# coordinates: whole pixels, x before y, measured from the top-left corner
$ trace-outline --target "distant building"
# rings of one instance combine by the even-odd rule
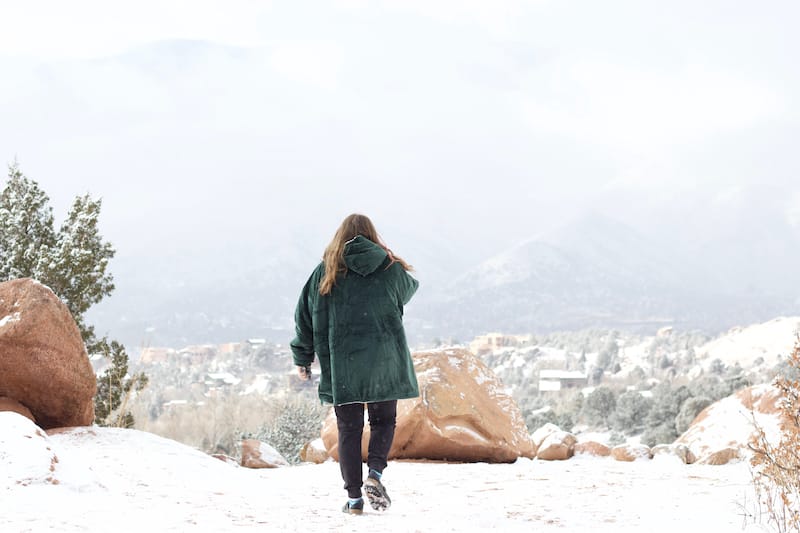
[[[262,338],[252,338],[247,340],[247,343],[251,346],[256,347],[261,346],[266,344],[266,339]]]
[[[472,353],[476,355],[483,355],[504,347],[516,347],[523,346],[531,342],[531,335],[507,335],[500,333],[489,333],[477,337],[469,343],[469,348]]]
[[[580,388],[588,385],[588,377],[583,371],[571,371],[561,370],[545,369],[539,371],[539,391],[546,391],[553,392],[571,388]]]

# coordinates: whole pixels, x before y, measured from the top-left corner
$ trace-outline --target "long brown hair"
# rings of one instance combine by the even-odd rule
[[[367,216],[359,214],[351,214],[344,219],[330,243],[324,251],[323,260],[325,267],[325,274],[320,283],[319,292],[323,295],[329,294],[336,282],[337,276],[347,270],[344,260],[344,251],[346,243],[360,235],[385,249],[391,261],[389,266],[397,261],[407,272],[413,268],[401,258],[393,254],[380,237],[373,223]]]

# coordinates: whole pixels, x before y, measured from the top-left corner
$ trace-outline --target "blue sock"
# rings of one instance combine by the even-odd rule
[[[381,477],[382,477],[382,473],[377,471],[373,469],[370,469],[369,472],[369,476],[374,478],[380,481]]]
[[[351,507],[363,501],[363,498],[361,497],[357,498],[349,498],[349,500],[348,502]]]

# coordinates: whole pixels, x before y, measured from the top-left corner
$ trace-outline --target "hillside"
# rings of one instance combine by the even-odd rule
[[[2,531],[108,531],[110,526],[128,531],[376,531],[464,531],[485,530],[524,531],[673,532],[677,530],[741,531],[740,505],[752,499],[745,463],[723,466],[684,465],[671,460],[622,463],[608,459],[582,458],[566,462],[521,460],[505,465],[392,462],[384,475],[394,504],[384,515],[368,510],[361,516],[346,516],[339,511],[344,499],[338,467],[334,462],[266,470],[250,470],[229,465],[175,442],[140,431],[102,428],[78,429],[46,436],[38,435],[32,422],[13,413],[0,413],[0,460],[9,467],[0,474],[4,511],[0,517]],[[58,457],[51,472],[51,456]]]

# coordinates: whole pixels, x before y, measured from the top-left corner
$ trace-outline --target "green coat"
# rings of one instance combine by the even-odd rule
[[[302,291],[295,313],[296,337],[291,343],[295,365],[301,366],[313,363],[315,352],[320,362],[321,374],[318,392],[322,402],[337,405],[360,402],[365,403],[416,397],[420,394],[402,322],[403,306],[408,303],[418,287],[418,281],[408,274],[399,263],[390,264],[387,251],[361,235],[346,243],[344,257],[348,271],[340,273],[331,292],[324,296],[319,293],[319,284],[324,275],[324,262],[315,269]]]

